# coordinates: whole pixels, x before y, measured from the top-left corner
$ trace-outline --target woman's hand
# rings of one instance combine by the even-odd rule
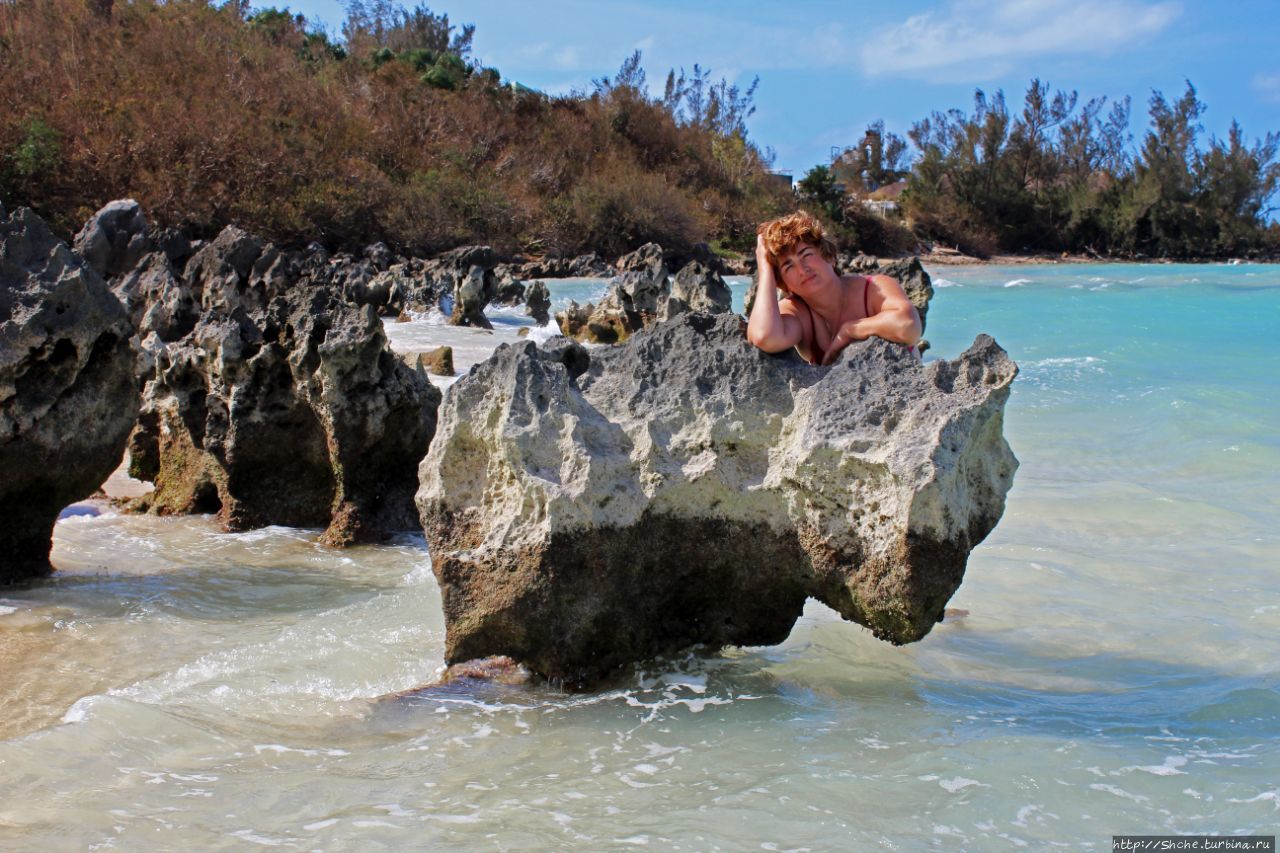
[[[841,351],[854,341],[862,340],[869,336],[860,329],[858,325],[860,321],[849,321],[843,324],[832,339],[820,362],[824,366],[832,364],[836,359]]]
[[[768,254],[763,239],[762,235],[758,234],[755,253],[758,267],[768,264],[767,256]]]

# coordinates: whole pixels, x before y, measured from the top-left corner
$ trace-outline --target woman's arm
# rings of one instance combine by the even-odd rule
[[[839,353],[852,342],[875,336],[894,342],[912,346],[919,340],[922,330],[918,312],[897,281],[889,276],[875,275],[868,277],[867,287],[869,287],[867,306],[872,313],[865,318],[843,324],[824,354],[821,363],[827,365],[834,362]]]
[[[768,260],[762,239],[758,235],[756,251],[758,275],[758,287],[747,330],[748,341],[757,347],[769,353],[781,352],[797,345],[803,339],[803,325],[798,317],[780,311],[777,289],[776,272]]]

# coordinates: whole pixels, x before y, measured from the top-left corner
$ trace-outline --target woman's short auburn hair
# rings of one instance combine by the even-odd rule
[[[813,215],[803,210],[799,210],[784,217],[763,222],[756,231],[763,241],[769,263],[778,271],[779,259],[795,252],[800,244],[807,244],[815,247],[823,258],[832,263],[836,262],[837,249],[833,241],[825,235],[821,222]],[[787,292],[779,273],[778,278],[779,288]]]

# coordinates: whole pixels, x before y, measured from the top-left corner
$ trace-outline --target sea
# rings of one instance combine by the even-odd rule
[[[1001,523],[972,554],[951,616],[920,643],[893,648],[812,601],[785,643],[656,659],[590,693],[493,685],[413,692],[441,674],[444,630],[439,593],[422,536],[337,551],[318,545],[318,531],[278,528],[222,534],[209,517],[130,517],[94,502],[72,506],[56,526],[51,579],[0,590],[0,848],[7,850],[115,849],[456,850],[915,850],[1110,849],[1113,835],[1276,834],[1280,811],[1280,266],[1244,265],[1037,265],[934,268],[925,360],[956,357],[981,333],[992,335],[1020,365],[1005,416],[1005,435],[1021,463]],[[599,297],[603,280],[549,282],[556,305]],[[393,343],[430,342],[432,318],[386,326]],[[500,309],[490,347],[533,323],[515,309]],[[747,280],[731,280],[739,305]]]

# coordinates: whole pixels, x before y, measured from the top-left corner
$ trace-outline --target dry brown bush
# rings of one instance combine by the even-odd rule
[[[653,239],[679,247],[741,231],[785,202],[755,181],[761,166],[753,148],[742,151],[728,167],[711,134],[680,124],[654,102],[618,95],[553,99],[503,88],[476,76],[456,92],[430,88],[406,62],[369,63],[359,55],[340,60],[308,46],[300,28],[267,32],[244,21],[232,3],[217,8],[205,0],[117,0],[109,15],[83,0],[14,0],[0,3],[0,195],[8,205],[29,204],[67,235],[107,200],[128,196],[139,199],[153,221],[207,235],[232,222],[283,242],[321,241],[335,248],[384,239],[407,250],[432,251],[470,242],[489,242],[501,251],[622,252]]]

